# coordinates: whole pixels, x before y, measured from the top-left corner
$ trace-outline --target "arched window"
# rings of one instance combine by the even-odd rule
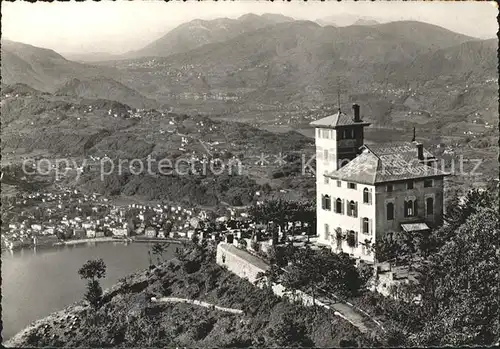
[[[323,195],[322,198],[322,208],[325,210],[331,210],[331,199],[329,195]]]
[[[349,201],[348,212],[346,213],[350,216],[357,217],[357,206],[356,202],[352,201]]]
[[[431,197],[430,197],[426,199],[426,214],[429,215],[433,215],[434,213],[434,199]]]
[[[336,201],[336,210],[334,210],[338,213],[343,213],[342,206],[342,201],[339,197]]]
[[[388,202],[386,206],[387,212],[387,220],[393,220],[394,218],[394,205],[391,201],[389,204]],[[406,206],[406,201],[405,204]]]
[[[414,215],[414,202],[411,200],[407,200],[409,201],[405,201],[405,217],[413,217]]]
[[[365,187],[363,190],[363,203],[370,204],[371,204],[371,193],[368,188]]]

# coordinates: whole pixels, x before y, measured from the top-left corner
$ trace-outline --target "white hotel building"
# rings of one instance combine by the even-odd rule
[[[370,246],[387,232],[403,230],[411,232],[426,230],[443,224],[443,200],[444,178],[447,174],[438,169],[436,158],[415,141],[410,142],[364,145],[364,127],[371,125],[361,120],[359,105],[353,104],[353,117],[340,112],[310,123],[315,128],[316,156],[317,222],[317,233],[320,243],[330,245],[334,251],[343,251],[368,262],[375,262]]]

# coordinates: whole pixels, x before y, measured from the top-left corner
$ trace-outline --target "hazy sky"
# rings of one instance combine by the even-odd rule
[[[497,8],[495,2],[457,2],[453,1],[431,2],[363,2],[311,1],[305,2],[298,0],[287,2],[277,0],[273,2],[244,0],[238,1],[205,1],[201,2],[193,1],[133,1],[119,1],[114,2],[108,1],[95,2],[89,1],[79,3],[75,2],[31,3],[17,1],[13,3],[2,1],[2,37],[12,40],[53,49],[59,52],[101,52],[120,53],[139,48],[160,37],[170,29],[182,23],[196,18],[209,19],[220,17],[235,18],[247,13],[278,13],[298,19],[306,19],[313,20],[339,14],[354,14],[383,21],[412,19],[432,23],[454,31],[481,38],[495,37],[497,30]]]

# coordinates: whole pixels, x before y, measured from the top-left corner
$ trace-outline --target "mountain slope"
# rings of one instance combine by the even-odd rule
[[[17,42],[2,40],[1,52],[2,64],[2,77],[3,83],[8,84],[22,83],[42,91],[53,92],[63,83],[72,78],[84,78],[104,76],[111,77],[117,75],[117,71],[108,67],[96,67],[70,61],[52,50],[42,48]]]
[[[368,25],[379,24],[374,18],[345,13],[339,13],[341,14],[336,14],[321,18],[318,18],[315,22],[323,26],[329,26],[343,27],[353,25]]]
[[[454,46],[444,48],[423,54],[412,59],[399,62],[391,67],[389,78],[394,81],[401,80],[401,82],[408,76],[419,76],[421,80],[432,80],[439,76],[443,77],[460,76],[479,78],[483,78],[489,75],[494,76],[497,68],[497,53],[498,43],[497,39],[492,39],[488,40],[478,40],[465,42]]]
[[[96,77],[98,78],[93,78],[81,80],[75,78],[67,82],[60,88],[56,92],[57,95],[65,95],[91,99],[103,99],[112,100],[127,104],[135,108],[151,108],[155,106],[156,102],[147,98],[136,91],[110,78]]]
[[[420,55],[432,52],[436,47],[440,48],[464,42],[468,37],[453,33],[442,28],[423,23],[405,22],[396,22],[388,25],[366,26],[353,26],[338,28],[330,26],[322,27],[311,21],[295,21],[288,23],[283,23],[246,33],[224,42],[205,45],[190,51],[151,61],[121,62],[123,69],[128,64],[142,69],[129,83],[137,85],[136,89],[141,91],[146,81],[149,92],[154,94],[155,84],[158,92],[168,85],[169,95],[190,91],[207,93],[214,89],[239,93],[255,93],[250,97],[263,98],[268,102],[275,101],[285,102],[291,99],[309,99],[321,101],[333,97],[339,84],[346,90],[374,84],[373,75],[380,71],[380,67],[386,67],[399,62],[411,60]],[[411,80],[419,80],[419,74],[405,77]],[[385,83],[385,76],[379,76],[379,83]],[[418,28],[419,36],[412,34]],[[161,76],[161,81],[155,78],[156,74]]]
[[[383,35],[389,35],[402,40],[426,46],[430,49],[440,49],[455,46],[468,41],[478,40],[474,38],[461,34],[459,34],[439,26],[427,23],[415,21],[397,21],[388,23],[380,24],[375,26],[376,30]]]
[[[127,54],[128,57],[157,56],[166,56],[181,52],[185,52],[209,43],[221,42],[235,37],[241,34],[271,25],[279,23],[293,21],[293,18],[272,14],[266,14],[259,16],[252,14],[248,14],[235,19],[222,18],[211,20],[203,20],[197,19],[181,25],[169,32],[164,36],[141,49]]]
[[[136,108],[156,107],[156,102],[145,97],[136,91],[115,80],[120,78],[122,73],[111,67],[87,65],[71,61],[51,50],[11,41],[2,41],[2,83],[7,84],[23,84],[38,90],[57,94],[83,98],[113,100],[131,105]]]
[[[352,24],[355,25],[366,25],[368,26],[377,25],[380,23],[373,19],[369,19],[361,18]]]

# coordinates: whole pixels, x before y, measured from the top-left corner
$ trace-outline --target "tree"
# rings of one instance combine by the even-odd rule
[[[307,223],[310,227],[314,226],[316,220],[315,211],[315,205],[310,202],[304,202],[288,201],[281,199],[277,199],[267,200],[260,204],[257,203],[250,207],[249,211],[249,215],[253,221],[257,223],[268,224],[273,221],[281,230],[284,236],[289,222],[294,222],[299,221],[303,223]]]
[[[330,249],[324,248],[313,250],[307,246],[305,248],[301,248],[289,245],[286,250],[286,258],[288,265],[283,268],[278,270],[279,274],[278,277],[284,287],[290,291],[301,290],[311,295],[314,301],[319,293],[325,293],[345,298],[349,296],[356,295],[360,288],[364,287],[368,279],[365,275],[361,275],[355,265],[354,260],[344,253],[333,253]]]
[[[500,226],[498,209],[490,207],[479,207],[458,229],[455,236],[442,247],[437,254],[432,256],[422,275],[415,293],[422,295],[422,315],[425,319],[422,330],[413,336],[413,340],[419,344],[428,345],[490,345],[496,343],[499,338],[498,333],[500,314],[500,298],[499,289],[500,279],[498,269],[499,261],[498,244]]]
[[[82,279],[88,280],[87,285],[87,290],[84,297],[95,309],[99,306],[102,296],[103,292],[98,279],[104,278],[106,273],[106,266],[101,258],[96,260],[89,260],[79,269],[78,273]]]
[[[79,269],[78,273],[82,279],[90,279],[92,280],[104,278],[106,273],[106,266],[103,259],[97,259],[95,260],[89,260]]]
[[[154,244],[153,244],[151,252],[154,256],[156,256],[158,264],[163,260],[163,254],[168,248],[170,244],[168,243],[156,243]]]
[[[356,295],[361,288],[364,287],[368,279],[366,275],[360,275],[360,270],[356,268],[355,261],[347,253],[334,253],[329,249],[323,248],[314,252],[316,252],[315,265],[321,265],[320,272],[320,280],[317,285],[325,291],[342,298],[346,298],[350,296]]]
[[[377,240],[373,246],[373,249],[375,253],[375,257],[378,262],[382,262],[391,260],[396,259],[396,261],[403,256],[407,257],[412,255],[416,250],[414,242],[414,236],[410,233],[403,231],[398,232],[389,232],[383,235],[382,238]]]
[[[295,322],[292,317],[287,314],[280,319],[282,320],[269,330],[269,340],[266,346],[275,347],[312,347],[314,344],[310,338],[308,337],[306,327],[302,324]]]
[[[500,279],[498,269],[499,261],[498,244],[500,226],[499,221],[498,203],[487,200],[474,207],[475,212],[468,217],[442,246],[417,268],[418,273],[417,282],[394,286],[391,292],[395,300],[384,304],[384,312],[390,317],[396,332],[396,338],[407,338],[407,342],[400,345],[418,346],[467,345],[491,345],[497,343],[499,339],[500,298],[499,289]]]
[[[84,298],[88,301],[90,305],[96,308],[98,307],[102,298],[103,292],[102,288],[98,280],[89,280],[87,284],[87,290],[84,296]]]

